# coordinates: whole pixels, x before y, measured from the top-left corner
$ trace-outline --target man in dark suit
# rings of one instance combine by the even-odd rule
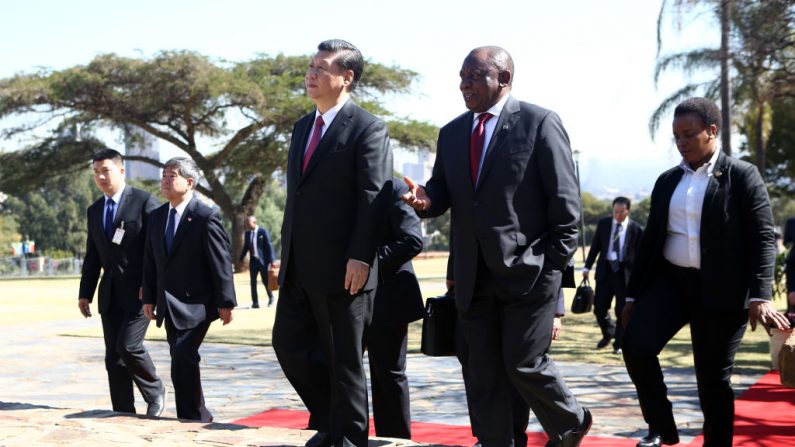
[[[246,224],[248,228],[244,236],[244,244],[239,259],[242,262],[246,254],[250,252],[249,265],[251,284],[252,308],[259,308],[257,288],[257,276],[260,276],[265,287],[268,297],[268,307],[272,305],[274,299],[273,294],[268,285],[268,271],[271,265],[275,261],[274,253],[269,234],[264,228],[258,226],[256,217],[252,215],[247,217]]]
[[[165,323],[171,358],[171,376],[175,394],[177,416],[182,419],[211,422],[214,418],[205,405],[200,376],[200,356],[198,351],[212,321],[220,318],[226,326],[232,319],[232,310],[236,305],[231,257],[230,238],[224,229],[218,212],[200,202],[194,191],[201,174],[194,161],[188,158],[178,157],[165,162],[161,184],[161,192],[168,202],[152,212],[145,246],[143,294],[144,312],[150,320],[155,319],[158,327]]]
[[[594,238],[587,257],[583,271],[583,277],[587,279],[596,258],[596,285],[594,313],[602,333],[602,338],[597,344],[596,349],[605,348],[614,337],[613,349],[616,354],[621,353],[623,326],[621,322],[621,315],[625,302],[625,290],[634,262],[635,252],[643,233],[643,227],[629,218],[631,202],[627,197],[617,197],[612,204],[612,217],[605,217],[598,222]],[[615,313],[617,322],[613,323],[610,316],[610,310],[614,295],[616,299]]]
[[[120,153],[111,149],[103,149],[93,155],[94,182],[105,195],[87,209],[87,241],[79,292],[79,309],[85,318],[91,317],[90,306],[102,268],[103,273],[99,288],[98,307],[102,320],[105,349],[105,363],[108,376],[113,411],[135,413],[133,387],[134,382],[148,405],[146,415],[159,417],[164,408],[165,388],[143,343],[149,321],[143,314],[140,294],[145,233],[150,211],[157,206],[156,200],[147,192],[125,185],[123,159]]]
[[[383,437],[410,439],[410,405],[408,381],[405,371],[409,323],[422,318],[424,310],[420,287],[410,260],[422,251],[423,245],[419,218],[412,208],[401,200],[402,195],[408,192],[408,188],[402,180],[395,177],[392,181],[393,191],[393,203],[387,213],[387,221],[378,251],[379,279],[375,298],[372,324],[366,332],[366,341],[369,359],[373,404],[373,414],[376,436]]]
[[[364,65],[362,55],[356,47],[341,39],[321,42],[311,60],[305,77],[306,91],[318,109],[301,118],[294,126],[289,153],[287,175],[287,198],[282,229],[282,261],[279,278],[280,294],[273,331],[273,345],[282,369],[310,412],[309,428],[319,432],[306,444],[311,447],[337,445],[366,447],[368,436],[367,387],[363,359],[365,329],[371,320],[373,298],[378,279],[377,250],[382,223],[391,200],[391,190],[384,185],[392,178],[392,158],[386,126],[383,122],[359,107],[349,97],[361,76]]]
[[[406,179],[412,191],[403,198],[424,217],[438,216],[451,208],[451,228],[455,235],[453,240],[456,301],[462,333],[469,351],[466,361],[471,380],[466,384],[471,406],[471,417],[478,421],[478,439],[482,446],[512,446],[511,383],[532,408],[550,438],[548,446],[578,446],[590,427],[592,420],[589,412],[581,407],[567,387],[548,353],[562,273],[576,248],[579,195],[568,138],[558,116],[553,112],[513,99],[509,94],[513,77],[513,61],[504,49],[497,47],[480,47],[469,53],[460,71],[460,87],[468,111],[440,129],[436,159],[431,178],[423,188]]]
[[[661,174],[654,186],[647,226],[637,252],[633,272],[627,287],[626,303],[623,312],[624,333],[623,354],[628,373],[636,387],[639,403],[650,433],[636,445],[642,447],[678,444],[679,438],[658,355],[679,330],[689,323],[699,400],[704,416],[704,446],[732,447],[734,400],[731,378],[736,353],[749,322],[753,331],[757,323],[781,329],[789,325],[786,318],[777,312],[770,303],[775,251],[772,213],[765,184],[755,166],[721,153],[717,146],[721,112],[712,100],[692,97],[679,104],[674,111],[673,136],[683,159],[679,165]]]

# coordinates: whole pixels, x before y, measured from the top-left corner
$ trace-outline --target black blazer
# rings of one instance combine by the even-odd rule
[[[332,122],[312,155],[305,173],[301,173],[304,149],[315,118],[315,111],[302,117],[294,126],[288,158],[287,181],[287,196],[282,229],[282,251],[279,284],[283,286],[288,270],[305,289],[327,293],[343,293],[347,260],[353,259],[370,264],[372,272],[378,272],[376,252],[383,220],[391,201],[391,191],[383,187],[392,177],[392,156],[386,127],[383,122],[348,100]],[[377,284],[377,275],[371,274],[363,290],[373,290]]]
[[[412,208],[402,201],[401,196],[408,192],[408,186],[400,179],[395,178],[392,182],[393,186],[393,204],[387,214],[387,220],[378,250],[379,268],[379,281],[375,300],[373,316],[373,325],[394,325],[407,324],[422,318],[424,310],[420,287],[413,268],[411,260],[422,251],[423,245],[419,218]]]
[[[141,285],[144,247],[144,237],[150,212],[159,205],[148,192],[126,185],[123,191],[114,221],[114,228],[123,228],[125,232],[120,244],[114,244],[108,240],[105,232],[103,215],[105,204],[104,195],[87,209],[87,229],[86,252],[83,264],[79,292],[79,297],[92,300],[102,268],[103,274],[99,283],[98,302],[98,310],[100,314],[106,312],[114,301],[127,312],[137,313],[140,309],[139,289]]]
[[[258,251],[260,261],[266,264],[272,263],[275,259],[274,253],[269,233],[263,227],[257,227],[257,253]],[[247,253],[249,253],[251,246],[251,229],[245,232],[244,243],[239,259],[241,262]]]
[[[170,256],[165,253],[165,233],[169,208],[167,203],[153,211],[150,217],[150,227],[146,239],[143,282],[143,303],[156,305],[158,327],[162,324],[165,313],[168,312],[175,327],[182,330],[193,328],[204,321],[218,319],[218,309],[236,307],[236,301],[233,279],[233,270],[230,252],[230,239],[223,227],[218,213],[202,203],[194,196],[187,206],[178,225]],[[167,300],[166,290],[175,298]]]
[[[488,148],[477,187],[473,187],[470,175],[469,149],[473,118],[473,112],[463,113],[440,130],[435,163],[431,179],[426,183],[426,190],[431,199],[431,208],[419,214],[424,217],[436,217],[451,208],[451,228],[455,234],[451,251],[455,253],[453,267],[456,284],[456,301],[459,312],[468,308],[474,290],[479,251],[493,279],[517,295],[528,294],[534,287],[544,271],[562,271],[576,249],[580,199],[568,137],[558,116],[553,112],[510,97],[504,106]]]
[[[595,233],[584,267],[590,270],[597,257],[595,274],[594,278],[597,282],[603,279],[607,274],[609,270],[606,257],[611,245],[613,217],[607,217],[599,220]],[[626,282],[631,275],[635,260],[635,254],[643,234],[643,227],[633,220],[630,220],[625,235],[624,244],[621,248],[623,259],[623,265]]]
[[[702,300],[705,307],[712,310],[739,310],[747,307],[747,298],[771,299],[775,255],[775,238],[770,203],[765,185],[756,167],[746,162],[720,154],[708,183],[702,210],[700,241],[701,255]],[[641,301],[651,282],[662,272],[664,243],[666,238],[670,199],[683,175],[682,167],[676,166],[663,173],[657,180],[651,195],[651,206],[647,226],[636,256],[635,266],[627,288],[627,296]]]
[[[795,292],[795,248],[790,248],[785,264],[785,271],[787,288],[787,292],[790,293]]]

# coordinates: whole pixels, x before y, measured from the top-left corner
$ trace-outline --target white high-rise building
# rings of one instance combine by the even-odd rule
[[[136,127],[130,126],[125,129],[125,156],[144,156],[155,160],[159,160],[160,152],[158,139],[152,135]],[[158,181],[161,175],[158,167],[145,162],[125,160],[126,177],[130,179],[153,180]]]

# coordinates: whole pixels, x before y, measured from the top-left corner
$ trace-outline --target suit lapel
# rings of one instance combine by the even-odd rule
[[[504,145],[508,135],[519,118],[519,102],[512,97],[509,97],[504,106],[494,130],[492,137],[488,145],[476,188],[476,191],[484,181],[495,161],[500,148]]]
[[[308,114],[301,118],[295,127],[294,133],[292,137],[291,144],[290,157],[288,169],[289,169],[288,175],[292,176],[296,182],[300,180],[303,160],[303,153],[305,149],[312,124],[314,113]]]
[[[702,227],[701,236],[706,235],[704,229],[710,228],[709,225],[709,221],[711,217],[710,210],[714,209],[713,202],[715,201],[719,188],[728,176],[726,173],[726,155],[722,153],[718,157],[715,167],[713,169],[713,175],[709,175],[702,208],[701,229]]]
[[[674,191],[682,178],[684,171],[678,166],[665,180],[661,186],[660,195],[660,200],[659,204],[661,208],[657,218],[659,221],[660,228],[666,229],[671,198]]]
[[[125,187],[120,198],[119,204],[117,206],[116,213],[114,219],[114,226],[119,227],[120,223],[123,219],[122,218],[122,213],[126,210],[129,205],[129,202],[132,195],[131,193],[130,186],[125,186]]]
[[[315,149],[309,161],[306,169],[300,177],[302,181],[309,176],[314,168],[327,153],[334,147],[340,136],[347,126],[351,123],[356,106],[350,98],[340,110],[322,137],[318,145]]]
[[[108,241],[106,234],[104,231],[104,219],[103,219],[105,204],[105,196],[103,195],[101,199],[98,200],[92,210],[91,227],[91,231],[95,232],[99,236],[98,238],[105,247],[109,246],[110,241]]]
[[[177,250],[186,233],[189,231],[192,224],[193,216],[198,205],[198,199],[195,195],[191,199],[183,214],[180,219],[176,232],[171,251],[169,257],[173,255]]]

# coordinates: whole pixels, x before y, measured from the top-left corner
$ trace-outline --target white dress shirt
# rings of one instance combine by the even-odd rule
[[[606,259],[609,261],[613,261],[617,260],[620,261],[624,258],[620,252],[623,251],[625,242],[628,224],[630,219],[626,218],[624,222],[620,223],[613,218],[612,222],[608,249],[606,253]],[[613,249],[613,239],[617,225],[620,225],[618,237],[619,237],[619,253],[616,253]]]
[[[510,95],[505,95],[504,97],[485,112],[478,113],[474,113],[472,128],[470,133],[476,129],[478,125],[478,117],[483,113],[489,113],[493,115],[484,125],[484,144],[479,164],[477,178],[479,178],[483,163],[485,159],[487,151],[489,147],[490,141],[493,135],[498,121],[505,104],[507,101]]]
[[[257,236],[259,227],[257,225],[254,230],[251,230],[251,241],[250,239],[251,247],[251,256],[254,258],[259,258],[259,255],[257,247]]]
[[[176,209],[175,223],[174,232],[176,234],[177,229],[180,224],[182,216],[187,206],[192,198],[193,193],[189,192],[185,197],[181,203],[175,207],[169,204],[169,216],[172,209]],[[166,230],[168,225],[168,217],[167,215],[166,224]],[[165,234],[165,228],[164,231]]]
[[[102,223],[104,229],[104,224],[106,221],[108,211],[107,206],[109,200],[113,201],[115,206],[113,215],[112,219],[115,223],[115,218],[118,213],[121,197],[126,186],[123,182],[121,188],[111,197],[105,195],[105,201],[103,211],[103,218]]]
[[[322,116],[324,124],[321,129],[321,139],[323,135],[324,136],[327,130],[343,106],[347,103],[350,98],[348,97],[341,103],[336,105],[322,114],[316,108],[315,119],[312,126],[310,133],[307,139],[306,144],[304,148],[304,153],[305,155],[308,148],[315,130],[314,122],[316,122],[318,116]]]
[[[680,267],[701,269],[701,251],[700,240],[702,211],[704,199],[709,179],[713,174],[714,167],[720,152],[716,149],[709,161],[694,171],[683,159],[679,166],[684,172],[682,177],[671,197],[668,216],[667,233],[663,250],[663,257],[672,264]]]

